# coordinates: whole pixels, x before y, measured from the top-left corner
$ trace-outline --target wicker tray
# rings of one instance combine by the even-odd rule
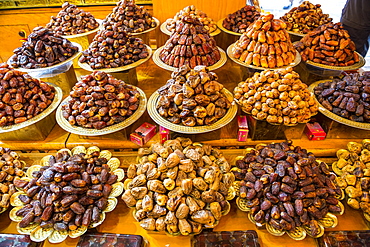
[[[62,115],[62,106],[66,104],[70,98],[70,96],[63,100],[63,101],[58,108],[56,114],[56,120],[60,127],[69,132],[75,134],[85,136],[96,136],[108,134],[116,132],[125,128],[132,124],[142,116],[146,109],[147,100],[145,93],[141,89],[136,87],[140,94],[140,101],[138,109],[129,117],[122,122],[117,124],[111,125],[99,130],[94,128],[86,128],[78,126],[74,126],[69,123]]]
[[[125,66],[114,68],[108,68],[96,69],[92,69],[88,63],[82,63],[79,61],[78,60],[78,65],[83,69],[87,70],[88,71],[103,71],[107,73],[110,73],[123,71],[133,69],[149,60],[152,54],[152,50],[147,44],[146,46],[147,48],[149,53],[148,57],[139,60],[135,62]]]
[[[331,119],[345,125],[356,128],[366,130],[370,130],[370,123],[367,123],[357,122],[344,118],[341,117],[328,110],[317,101],[316,97],[315,95],[315,99],[319,105],[319,110],[322,114]],[[333,81],[331,80],[322,80],[315,82],[308,87],[308,90],[313,93],[314,92],[314,88],[320,83],[326,82],[329,81]]]
[[[50,85],[54,87],[55,89],[55,94],[54,98],[52,102],[44,111],[32,118],[26,121],[21,123],[8,126],[0,127],[0,133],[6,133],[18,130],[26,127],[36,123],[47,117],[49,115],[56,109],[62,100],[63,96],[62,89],[58,87],[51,83],[47,83]]]
[[[73,35],[62,35],[61,37],[68,39],[78,38],[81,37],[89,35],[99,31],[100,30],[100,26],[102,22],[102,20],[98,19],[95,20],[99,23],[97,24],[99,24],[97,28],[94,29],[87,32]]]
[[[217,23],[218,28],[220,29],[226,33],[237,36],[241,36],[243,34],[241,33],[237,33],[229,30],[224,27],[223,27],[222,23],[223,25],[223,20],[226,18],[221,18],[223,19],[220,19]]]
[[[117,182],[112,185],[113,189],[108,198],[108,204],[104,211],[100,214],[100,221],[91,224],[87,227],[83,226],[78,227],[76,230],[60,231],[55,230],[52,228],[41,228],[38,224],[34,223],[24,228],[19,227],[19,223],[18,223],[16,228],[19,233],[29,235],[32,241],[39,242],[48,239],[50,243],[61,243],[69,237],[76,238],[84,234],[88,228],[94,228],[103,223],[105,219],[105,214],[114,210],[118,203],[117,197],[123,192],[123,184],[121,181],[124,177],[124,171],[121,169],[116,169],[119,167],[120,163],[118,159],[112,156],[111,152],[107,150],[100,151],[100,157],[106,157],[108,160],[107,164],[110,166],[112,172],[118,176]],[[23,217],[18,216],[14,213],[24,206],[23,202],[19,200],[18,196],[27,193],[24,191],[20,191],[12,195],[11,200],[11,204],[14,208],[10,211],[9,216],[11,220],[15,222],[20,222]],[[59,151],[68,150],[73,155],[83,153],[87,154],[100,150],[99,148],[94,146],[87,149],[82,146],[78,146],[70,150],[65,148]],[[29,167],[29,170],[34,171],[38,171],[42,166],[49,165],[48,161],[49,161],[51,154],[41,159],[40,164]],[[28,177],[32,172],[27,172]]]
[[[161,24],[160,29],[162,32],[163,33],[170,36],[172,34],[167,28],[168,20],[165,21],[165,22]],[[210,36],[215,36],[221,33],[221,30],[217,28],[216,30],[211,33],[210,32]]]
[[[230,59],[236,63],[237,63],[245,67],[258,70],[274,70],[283,69],[289,67],[293,67],[299,64],[301,60],[301,57],[298,51],[296,51],[296,53],[295,60],[291,63],[288,65],[276,68],[271,68],[259,67],[252,65],[248,65],[238,59],[235,58],[232,53],[232,50],[235,44],[236,43],[232,44],[227,48],[227,53]]]
[[[215,123],[210,125],[198,126],[191,127],[172,123],[166,119],[160,116],[156,108],[159,95],[160,94],[156,91],[149,97],[147,109],[150,116],[157,124],[175,132],[187,134],[195,134],[204,133],[216,130],[226,125],[232,121],[235,116],[237,112],[238,107],[233,103],[224,117],[220,119]],[[222,91],[229,100],[233,102],[233,96],[225,87]]]
[[[166,70],[172,71],[176,71],[178,68],[171,66],[168,65],[161,60],[159,56],[163,48],[163,46],[162,46],[155,51],[153,55],[153,60],[155,64],[162,68]],[[219,50],[221,56],[219,61],[211,66],[207,67],[210,71],[215,70],[221,67],[226,63],[227,59],[226,53],[221,49],[222,48],[217,47]]]

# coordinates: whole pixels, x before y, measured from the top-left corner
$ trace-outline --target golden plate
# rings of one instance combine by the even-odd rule
[[[129,183],[134,179],[126,179],[124,182],[124,188],[126,191],[129,187]]]
[[[152,54],[152,49],[147,45],[145,45],[147,48],[149,54],[148,57],[139,60],[128,65],[115,68],[106,68],[96,69],[92,69],[89,64],[85,63],[80,63],[82,62],[78,61],[78,65],[83,69],[89,71],[102,71],[108,73],[124,71],[132,69],[144,63],[149,60]]]
[[[68,236],[72,238],[76,238],[81,236],[82,235],[86,232],[88,228],[84,226],[80,226],[80,227],[73,231],[70,230],[68,233]]]
[[[249,212],[251,210],[248,206],[247,208],[247,204],[246,204],[248,200],[244,198],[237,197],[236,202],[237,205],[240,210],[245,212]]]
[[[109,212],[113,211],[116,206],[117,206],[118,202],[118,200],[117,199],[113,197],[114,198],[108,198],[107,202],[108,200],[107,206],[104,210],[103,212]]]
[[[111,171],[115,171],[120,165],[120,162],[118,158],[114,157],[110,159],[109,160],[107,163],[108,166],[110,167]]]
[[[0,127],[0,133],[5,133],[17,130],[31,125],[36,123],[40,121],[49,115],[57,108],[60,103],[62,99],[63,95],[61,88],[60,88],[55,85],[51,83],[46,83],[55,88],[55,94],[54,98],[52,102],[44,111],[30,119],[21,123],[8,126]]]
[[[66,148],[63,148],[59,150],[58,149],[57,153],[67,152],[71,157],[72,155],[72,153],[70,149]]]
[[[27,176],[29,175],[25,173],[23,177],[15,179],[16,180],[20,179],[28,182],[31,181],[32,178]],[[16,187],[14,188],[18,191],[23,191],[23,188],[20,188]],[[14,181],[13,182],[14,184]]]
[[[342,170],[338,168],[337,164],[337,160],[336,162],[332,163],[331,168],[332,166],[332,170],[334,171],[334,173],[340,176],[343,174]]]
[[[236,36],[240,36],[243,34],[241,33],[237,33],[229,30],[224,27],[223,27],[222,23],[223,25],[223,20],[226,18],[223,18],[221,19],[216,23],[219,29],[220,29],[226,33],[231,34]]]
[[[106,217],[105,211],[104,213],[103,211],[100,215],[100,219],[99,221],[95,223],[91,223],[89,226],[89,228],[95,228],[100,225],[102,224]]]
[[[33,231],[40,225],[35,223],[34,224],[30,224],[30,225],[24,228],[20,228],[18,224],[17,224],[16,228],[19,233],[21,234],[30,235],[32,231]]]
[[[118,176],[117,181],[118,182],[122,181],[124,179],[125,175],[125,174],[123,169],[116,169],[113,171],[113,175],[114,174]]]
[[[327,228],[333,228],[337,226],[338,222],[338,220],[336,216],[330,213],[327,213],[324,218],[321,219],[317,222],[320,224],[324,227]]]
[[[307,235],[308,235],[313,238],[317,238],[321,237],[324,233],[324,231],[325,231],[323,226],[320,224],[318,224],[319,228],[319,232],[318,235],[314,236],[312,235],[309,227],[307,226],[303,226],[303,229],[306,231]]]
[[[234,118],[238,109],[237,105],[232,103],[225,116],[223,117],[213,124],[209,125],[201,126],[196,126],[192,127],[175,124],[171,123],[166,119],[160,116],[156,108],[158,99],[160,94],[156,91],[149,97],[147,109],[150,116],[156,123],[168,129],[179,133],[190,134],[195,134],[204,133],[216,130],[226,125],[231,122]],[[227,89],[223,88],[222,90],[223,94],[227,97],[230,102],[233,102],[233,96]]]
[[[172,71],[176,71],[178,68],[171,66],[168,65],[161,60],[159,56],[164,47],[164,46],[157,48],[153,55],[153,60],[155,64],[162,68],[166,70]],[[226,53],[219,47],[216,47],[219,49],[220,55],[220,60],[211,66],[206,67],[210,70],[210,71],[215,70],[221,67],[226,63],[227,59]]]
[[[116,132],[121,130],[127,127],[137,121],[143,114],[145,112],[147,101],[145,94],[141,89],[136,87],[140,94],[140,101],[138,109],[129,117],[124,120],[123,122],[112,125],[99,130],[92,128],[85,128],[78,126],[72,126],[62,115],[62,106],[66,104],[70,98],[70,96],[63,100],[63,101],[58,108],[56,114],[56,120],[60,127],[69,132],[74,134],[86,136],[96,136],[108,134]]]
[[[50,236],[49,235],[48,240],[49,242],[54,244],[55,243],[60,243],[64,241],[68,236],[68,231],[60,231],[54,230]]]
[[[83,146],[77,146],[73,148],[72,147],[71,153],[72,151],[72,155],[79,154],[84,153],[82,154],[86,154],[87,153],[87,149]]]
[[[18,196],[24,194],[22,195],[26,195],[26,193],[22,191],[17,191],[19,192],[15,192],[10,198],[10,205],[14,207],[21,207],[19,206],[23,207],[24,205],[24,204],[18,197]]]
[[[18,207],[14,207],[9,213],[9,217],[12,221],[16,222],[20,222],[23,218],[24,217],[18,216],[17,217],[16,212],[22,208],[24,207],[22,206],[16,206]]]
[[[50,166],[50,165],[49,161],[52,156],[53,158],[53,155],[47,155],[43,157],[40,161],[40,165],[39,165],[40,167],[39,168],[35,167],[32,169],[34,169],[29,175],[28,173],[26,174],[30,177],[32,177],[32,172],[35,171],[41,170],[39,169],[43,166]],[[33,167],[32,165],[31,167]]]
[[[116,197],[120,196],[123,192],[124,188],[122,187],[124,187],[123,183],[119,182],[117,182],[112,185],[112,190],[109,196],[109,197],[113,198],[111,197]]]
[[[227,49],[227,54],[231,60],[238,64],[248,68],[259,70],[273,70],[284,69],[288,67],[293,67],[299,64],[301,60],[301,56],[298,51],[296,51],[296,55],[294,61],[288,65],[276,68],[268,68],[260,67],[252,65],[247,65],[246,63],[242,62],[238,59],[233,56],[232,52],[233,46],[234,48],[235,43],[232,43]]]
[[[143,31],[144,32],[134,33],[129,33],[133,36],[135,36],[140,35],[146,33],[147,33],[154,30],[160,26],[160,22],[157,18],[153,17],[152,17],[154,21],[156,24],[156,26]]]
[[[221,215],[223,216],[227,215],[230,211],[231,207],[230,203],[227,201],[226,200],[226,205],[227,205],[225,210],[221,211]]]
[[[100,148],[96,146],[90,146],[92,147],[88,147],[86,151],[86,154],[89,155],[93,153],[94,152],[100,152]]]
[[[229,201],[235,198],[236,194],[235,188],[233,186],[229,186],[231,187],[229,188],[227,197],[225,198],[228,202]]]
[[[365,123],[357,122],[344,118],[341,117],[335,114],[328,110],[323,106],[321,104],[317,99],[315,94],[315,100],[319,105],[319,110],[322,114],[331,119],[338,122],[348,126],[360,129],[369,130],[370,130],[370,123]],[[314,92],[314,88],[320,83],[323,83],[327,81],[333,81],[331,80],[322,80],[315,82],[308,87],[308,90],[313,93]]]
[[[70,39],[86,36],[94,33],[100,30],[100,25],[102,21],[103,20],[97,19],[96,20],[99,25],[98,26],[98,27],[92,30],[88,31],[87,32],[73,35],[61,35],[61,37],[68,39]]]
[[[230,185],[234,188],[235,192],[235,195],[239,197],[240,195],[240,186],[241,188],[240,183],[240,181],[234,181],[232,185]]]
[[[38,226],[31,232],[30,236],[31,240],[37,242],[41,242],[45,240],[53,233],[54,229],[52,228],[42,228],[39,226]]]
[[[307,60],[305,63],[317,68],[329,70],[343,71],[354,70],[358,69],[364,66],[366,62],[364,58],[357,52],[355,50],[355,53],[357,53],[359,57],[359,62],[354,64],[350,66],[333,66],[325,65],[317,63]]]
[[[100,153],[99,158],[107,158],[105,159],[110,160],[112,156],[112,153],[110,151],[106,150],[102,150]]]
[[[266,229],[271,235],[276,236],[281,236],[285,234],[285,231],[282,231],[275,228],[269,224],[266,224]]]
[[[163,33],[169,36],[172,34],[167,28],[168,20],[168,18],[165,22],[160,25],[160,29],[162,32]],[[216,30],[211,33],[210,32],[210,36],[215,36],[221,33],[221,31],[218,27]]]
[[[305,230],[301,227],[297,227],[292,231],[288,231],[286,232],[288,236],[295,240],[300,241],[298,240],[303,240],[306,236],[307,234]]]

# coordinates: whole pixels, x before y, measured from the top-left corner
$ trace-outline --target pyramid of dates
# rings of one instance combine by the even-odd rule
[[[18,198],[24,205],[15,212],[15,215],[22,218],[19,224],[19,228],[24,228],[32,224],[37,224],[44,229],[53,229],[57,231],[72,231],[88,226],[101,220],[101,214],[108,204],[108,198],[112,190],[112,186],[117,180],[118,176],[112,173],[107,163],[107,159],[99,156],[101,152],[97,151],[87,154],[82,153],[72,155],[70,150],[63,149],[57,152],[55,156],[50,155],[47,165],[42,166],[40,170],[33,172],[30,181],[20,179],[15,181],[15,186],[25,193],[18,196]]]
[[[28,120],[43,112],[53,102],[55,95],[55,88],[46,83],[32,77],[27,73],[15,70],[3,62],[0,66],[1,85],[0,88],[0,127],[9,126],[27,121]]]
[[[94,17],[90,12],[86,12],[80,9],[75,5],[65,2],[62,6],[62,10],[58,13],[56,17],[52,15],[50,22],[45,27],[52,29],[56,33],[60,35],[74,35],[88,32],[95,29],[99,27],[99,24]]]
[[[303,61],[309,61],[320,64],[331,66],[350,66],[359,62],[359,54],[355,52],[356,48],[348,33],[340,23],[328,23],[319,27],[315,30],[310,32],[298,42],[294,45],[301,55]]]
[[[128,189],[123,193],[122,198],[127,206],[136,208],[134,216],[143,228],[150,231],[165,231],[171,234],[178,234],[187,235],[200,233],[204,227],[209,228],[215,227],[222,216],[228,213],[230,205],[226,200],[230,186],[235,181],[235,177],[230,170],[231,166],[220,151],[209,145],[201,145],[193,143],[189,138],[178,137],[174,140],[168,140],[163,144],[155,143],[150,148],[142,148],[138,150],[139,163],[130,165],[127,172],[128,182]]]
[[[361,75],[358,73],[349,74],[340,79],[336,79],[318,84],[314,89],[314,93],[318,101],[328,110],[341,117],[358,122],[370,123],[370,72],[365,72]]]
[[[81,80],[77,82],[70,93],[70,98],[67,103],[62,106],[62,116],[72,125],[88,128],[102,129],[105,127],[122,122],[133,114],[139,106],[140,100],[140,94],[135,86],[129,85],[122,81],[114,78],[112,76],[101,71],[94,71],[91,75],[81,76]]]
[[[167,19],[167,24],[166,28],[171,32],[175,31],[176,25],[176,23],[180,22],[183,17],[186,16],[190,16],[194,18],[198,18],[202,24],[203,24],[205,29],[206,29],[211,33],[217,30],[217,26],[215,22],[202,11],[198,9],[193,5],[190,5],[181,10],[172,18]]]
[[[184,65],[188,65],[192,68],[198,65],[212,66],[220,60],[221,56],[220,52],[213,37],[210,36],[209,32],[200,21],[198,18],[194,18],[190,16],[184,16],[178,23],[177,21],[175,30],[165,44],[159,56],[162,61],[168,65],[178,68]]]
[[[260,13],[255,7],[250,5],[247,5],[233,13],[228,15],[223,21],[222,26],[228,30],[238,33],[244,33],[250,24],[252,23],[259,18],[261,14]]]
[[[250,25],[235,44],[231,52],[233,57],[248,65],[252,65],[265,68],[276,68],[286,66],[293,62],[295,60],[296,52],[295,48],[294,48],[289,35],[285,29],[286,25],[284,21],[277,19],[273,19],[274,15],[271,14],[262,16]]]
[[[265,120],[269,123],[276,124],[293,125],[299,123],[306,123],[310,120],[311,116],[318,112],[318,105],[313,96],[308,90],[306,84],[299,79],[299,74],[294,71],[291,66],[285,69],[280,69],[275,71],[271,70],[266,70],[261,72],[257,72],[245,81],[239,83],[234,90],[234,97],[241,106],[243,111],[251,115],[256,119],[261,120]]]
[[[240,170],[233,172],[240,186],[239,193],[240,198],[246,200],[246,207],[248,207],[253,218],[256,222],[261,224],[266,223],[278,230],[283,231],[293,231],[298,227],[308,227],[311,236],[315,237],[321,232],[319,222],[328,212],[338,213],[344,210],[339,203],[338,198],[342,195],[342,191],[335,182],[336,176],[332,173],[324,162],[317,161],[315,156],[310,152],[298,146],[294,146],[290,143],[285,142],[273,144],[260,145],[250,152],[242,159],[236,161],[236,165]]]
[[[156,27],[156,23],[149,12],[142,6],[137,6],[134,0],[122,0],[117,3],[117,5],[109,15],[104,19],[102,24],[103,28],[108,29],[108,27],[113,25],[113,23],[117,23],[117,25],[122,27],[126,32],[131,33],[139,33],[144,31],[148,29]]]
[[[321,7],[321,4],[313,4],[309,1],[305,1],[297,7],[293,7],[290,11],[280,18],[287,24],[286,30],[291,31],[296,33],[300,33],[305,34],[311,31],[324,24],[330,23],[332,20],[328,14],[323,14]]]
[[[172,73],[172,78],[168,80],[165,86],[161,87],[158,91],[160,95],[157,105],[157,109],[160,115],[172,123],[191,127],[196,126],[209,125],[213,124],[223,117],[231,106],[231,102],[227,98],[222,92],[223,86],[222,84],[218,82],[218,76],[213,72],[209,72],[205,66],[197,66],[192,70],[188,66],[184,66]]]
[[[337,156],[338,160],[333,164],[333,170],[338,176],[336,179],[337,184],[347,193],[347,204],[356,210],[361,209],[364,213],[368,214],[368,221],[370,221],[370,202],[369,198],[370,194],[370,169],[369,165],[370,159],[370,143],[369,139],[366,139],[361,142],[363,143],[351,142],[347,143],[347,149],[341,149],[337,151]]]
[[[124,27],[116,23],[112,23],[112,25],[108,25],[102,30],[98,32],[87,50],[83,51],[81,57],[79,58],[79,62],[88,64],[92,69],[96,70],[101,69],[122,67],[133,63],[141,59],[146,59],[149,55],[149,51],[143,40],[132,36],[124,30]]]
[[[51,30],[43,27],[37,27],[33,29],[31,34],[27,37],[27,41],[23,43],[21,47],[17,48],[13,51],[14,55],[10,57],[9,61],[12,67],[17,68],[33,69],[49,67],[60,63],[66,60],[71,57],[78,52],[78,47],[73,45],[70,41],[62,37],[58,34]]]

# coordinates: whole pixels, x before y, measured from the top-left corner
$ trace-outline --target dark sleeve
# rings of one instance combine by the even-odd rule
[[[370,0],[347,0],[347,1],[342,11],[341,22],[344,24],[357,29],[369,29],[370,31]]]

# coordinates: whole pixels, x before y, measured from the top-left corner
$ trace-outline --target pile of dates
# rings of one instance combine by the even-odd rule
[[[190,127],[194,126],[211,125],[223,117],[231,106],[230,102],[227,98],[221,91],[223,89],[223,85],[217,81],[218,79],[217,75],[213,72],[209,72],[205,66],[197,66],[193,69],[191,69],[187,66],[183,66],[172,74],[172,78],[168,80],[166,85],[160,88],[158,91],[160,95],[157,105],[157,109],[160,115],[175,124],[182,124]]]
[[[277,230],[286,231],[294,231],[296,227],[304,226],[308,226],[312,236],[317,236],[320,230],[317,222],[324,217],[328,212],[338,213],[342,211],[337,198],[341,195],[342,191],[335,183],[335,175],[330,172],[327,165],[323,162],[318,162],[313,154],[298,146],[294,147],[291,143],[282,143],[263,145],[259,145],[242,159],[236,161],[236,165],[240,170],[234,172],[235,178],[240,181],[240,197],[247,199],[246,206],[252,210],[250,212],[257,223],[268,223]]]
[[[128,188],[121,197],[129,207],[136,207],[135,217],[144,229],[152,231],[165,231],[172,234],[179,233],[186,235],[199,233],[203,227],[214,228],[222,216],[228,212],[230,204],[226,201],[229,188],[236,178],[230,171],[230,166],[220,151],[209,146],[193,143],[187,138],[178,138],[174,140],[168,140],[162,145],[158,143],[152,145],[150,149],[146,148],[139,149],[139,164],[129,166],[127,173],[129,179]]]
[[[156,23],[152,17],[146,9],[142,6],[137,6],[134,0],[122,0],[117,3],[117,6],[113,10],[103,21],[103,28],[109,30],[113,30],[109,27],[111,27],[115,24],[123,28],[126,32],[131,33],[139,33],[144,31],[148,29],[156,27]]]
[[[44,111],[53,101],[55,94],[55,88],[46,83],[32,77],[26,73],[15,70],[3,62],[0,66],[0,76],[1,80],[0,85],[0,127],[9,126],[9,125],[18,124],[30,119]]]
[[[310,32],[294,45],[301,55],[303,61],[311,61],[315,63],[332,66],[349,66],[359,62],[359,55],[355,51],[356,48],[348,33],[340,23],[329,23],[321,26],[315,30]]]
[[[250,5],[245,6],[239,10],[233,13],[228,15],[223,21],[222,26],[228,30],[238,33],[244,33],[250,24],[252,23],[260,17],[260,13],[255,7]]]
[[[50,22],[45,27],[52,29],[56,34],[63,35],[74,35],[88,32],[97,28],[99,24],[91,13],[81,10],[75,5],[65,2],[62,6],[62,10],[58,13],[56,17],[52,15]]]
[[[25,194],[19,194],[18,199],[25,205],[14,214],[23,218],[19,223],[20,228],[26,227],[33,223],[39,224],[41,228],[53,228],[58,231],[73,231],[80,227],[88,227],[91,223],[95,223],[101,221],[101,213],[107,206],[109,196],[112,190],[112,185],[116,182],[118,177],[110,171],[106,158],[99,157],[100,151],[95,151],[89,154],[84,153],[71,155],[70,150],[59,150],[55,156],[50,156],[47,166],[42,166],[40,170],[32,172],[32,177],[30,181],[20,179],[13,182],[15,186],[25,192]]]
[[[36,27],[28,37],[26,42],[23,43],[21,47],[17,48],[13,51],[14,55],[10,57],[9,61],[12,67],[17,68],[19,67],[27,69],[33,69],[49,67],[60,63],[66,60],[71,57],[78,52],[78,47],[74,46],[70,41],[60,36],[50,29],[45,28],[41,27]]]
[[[174,18],[170,18],[167,20],[167,24],[166,28],[171,32],[174,32],[176,28],[176,24],[185,16],[190,16],[194,18],[198,18],[202,24],[203,24],[205,29],[206,29],[211,33],[217,30],[217,26],[215,22],[210,18],[207,15],[207,14],[198,9],[193,5],[189,5],[191,6],[187,6],[182,10],[175,15]]]
[[[370,72],[364,72],[363,75],[356,73],[347,75],[340,79],[335,79],[331,81],[327,81],[319,84],[314,88],[314,92],[318,101],[328,110],[339,116],[358,122],[370,123]]]
[[[216,63],[220,60],[221,56],[216,44],[214,38],[210,36],[209,32],[200,21],[198,18],[190,16],[184,16],[178,23],[177,21],[175,30],[165,44],[159,56],[162,61],[168,65],[178,68],[184,65],[188,65],[192,68],[198,65],[210,66]]]
[[[10,198],[12,194],[16,192],[16,189],[13,183],[15,180],[19,179],[24,176],[23,170],[25,163],[19,159],[19,155],[15,152],[7,148],[0,147],[0,156],[1,154],[0,161],[0,213],[4,211],[9,207]]]
[[[322,14],[321,4],[313,4],[309,1],[305,1],[297,7],[294,7],[288,12],[283,16],[281,18],[287,25],[286,29],[293,32],[305,34],[311,31],[324,24],[330,23],[332,20],[328,14]]]
[[[293,125],[299,123],[307,123],[312,115],[316,114],[318,110],[318,105],[313,96],[308,90],[306,85],[299,78],[299,74],[294,71],[290,66],[286,69],[274,70],[266,70],[261,72],[257,72],[251,77],[244,82],[240,82],[234,90],[234,97],[241,106],[243,111],[251,115],[258,120],[265,120],[272,124],[276,124]]]
[[[337,151],[337,156],[338,160],[332,166],[334,171],[338,176],[336,181],[340,188],[344,189],[347,195],[347,204],[355,209],[361,209],[366,214],[370,215],[370,139],[366,139],[361,142],[363,143],[349,142],[347,145],[347,149],[341,149]]]
[[[117,24],[115,24],[107,29],[101,30],[94,38],[88,49],[82,52],[82,56],[79,58],[79,62],[88,64],[91,68],[95,70],[109,68],[115,68],[125,66],[133,63],[141,59],[145,59],[149,56],[149,52],[142,39],[133,37],[124,31],[124,27]]]
[[[233,46],[232,53],[235,58],[248,65],[252,65],[265,68],[276,68],[286,66],[293,62],[296,55],[296,51],[291,41],[288,33],[285,29],[287,24],[281,20],[277,19],[273,19],[273,14],[262,16],[249,26],[239,39]]]
[[[67,103],[62,106],[62,115],[71,125],[75,125],[87,128],[101,129],[108,126],[122,122],[136,111],[140,102],[140,94],[136,87],[129,85],[122,81],[117,79],[106,73],[101,71],[96,71],[89,75],[82,76],[80,81],[77,82],[70,93],[70,98]]]

